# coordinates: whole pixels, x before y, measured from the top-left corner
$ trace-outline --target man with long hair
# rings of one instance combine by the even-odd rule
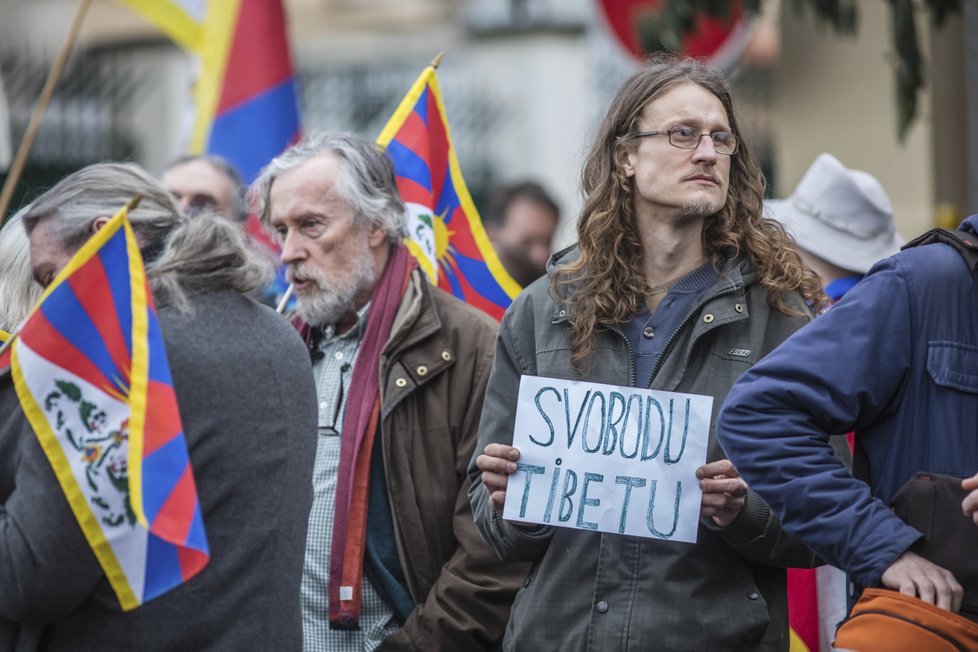
[[[765,503],[748,488],[715,440],[713,424],[720,404],[736,377],[804,324],[824,299],[817,277],[805,269],[784,228],[761,215],[764,178],[743,139],[723,75],[695,61],[660,58],[628,78],[614,98],[583,168],[585,203],[578,227],[578,244],[552,257],[547,278],[528,287],[503,318],[481,422],[478,454],[470,468],[470,499],[482,534],[502,558],[536,562],[535,569],[516,598],[507,632],[508,650],[650,649],[665,650],[717,649],[788,650],[784,566],[812,564],[812,554],[787,537]],[[703,491],[701,523],[695,544],[509,522],[501,518],[508,476],[515,471],[519,453],[512,445],[520,375],[579,380],[712,396],[713,408],[706,464],[695,472]]]

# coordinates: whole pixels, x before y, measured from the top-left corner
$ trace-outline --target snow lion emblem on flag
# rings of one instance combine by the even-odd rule
[[[80,385],[66,380],[55,380],[56,390],[52,391],[45,397],[44,408],[51,416],[57,434],[64,437],[78,453],[84,465],[84,475],[91,491],[89,499],[104,524],[115,527],[125,524],[132,527],[137,521],[130,502],[128,467],[128,419],[114,422],[116,427],[109,427],[107,413],[96,404],[86,399]]]

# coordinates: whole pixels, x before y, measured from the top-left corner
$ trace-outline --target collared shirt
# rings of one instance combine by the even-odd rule
[[[669,340],[682,324],[686,316],[717,280],[719,273],[717,268],[712,262],[708,262],[675,281],[664,298],[652,312],[647,307],[622,326],[622,332],[629,342],[634,358],[635,382],[638,387],[648,387],[652,380],[651,375]]]
[[[313,363],[318,399],[319,434],[313,476],[314,497],[310,514],[301,591],[303,618],[303,649],[308,652],[357,652],[375,650],[385,638],[399,629],[394,615],[364,574],[363,578],[360,625],[358,631],[330,630],[328,619],[328,595],[330,550],[333,528],[334,508],[346,398],[349,394],[352,372],[366,326],[369,304],[358,312],[356,324],[344,334],[336,335],[332,327],[326,328],[317,349],[321,357]]]

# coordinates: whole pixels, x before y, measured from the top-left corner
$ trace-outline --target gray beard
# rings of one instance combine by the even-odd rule
[[[296,267],[297,272],[301,269],[302,276],[314,280],[315,287],[297,293],[296,313],[308,324],[318,326],[333,325],[346,315],[354,312],[357,308],[358,300],[369,293],[376,280],[372,256],[367,248],[347,262],[349,275],[342,279],[328,279],[320,270],[307,267]]]

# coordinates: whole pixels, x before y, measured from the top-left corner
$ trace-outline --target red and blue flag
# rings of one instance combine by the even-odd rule
[[[194,84],[194,119],[187,149],[190,154],[212,154],[221,156],[233,165],[249,185],[263,167],[301,137],[296,84],[282,0],[119,0],[145,17],[178,45],[196,57],[199,69]],[[276,246],[262,230],[256,217],[250,216],[246,229],[255,239],[275,250]],[[287,286],[282,267],[270,293],[281,297]]]
[[[282,0],[120,0],[153,23],[180,46],[197,57],[199,65],[194,87],[194,121],[188,149],[191,154],[217,154],[232,162],[247,183],[253,181],[263,166],[298,139],[300,132],[296,85]]]
[[[38,305],[7,345],[16,392],[77,520],[124,610],[132,609],[190,579],[208,563],[209,550],[191,464],[156,311],[145,276],[142,259],[124,208],[83,246],[44,292]]]
[[[393,161],[397,185],[407,209],[408,247],[432,283],[489,314],[498,320],[521,289],[504,268],[493,250],[464,181],[452,141],[434,65],[426,68],[404,98],[378,139],[378,144],[386,149]]]

